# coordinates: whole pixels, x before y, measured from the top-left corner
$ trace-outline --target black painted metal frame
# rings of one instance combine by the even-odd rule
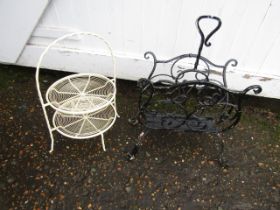
[[[166,60],[158,60],[153,52],[146,52],[144,55],[145,59],[153,59],[153,66],[151,72],[148,78],[143,78],[138,81],[138,86],[140,89],[140,94],[138,106],[139,111],[133,123],[141,123],[146,129],[140,134],[139,139],[132,151],[128,153],[129,159],[133,159],[141,144],[141,140],[149,129],[161,129],[183,131],[218,133],[225,131],[233,127],[239,122],[241,115],[241,106],[243,97],[251,90],[256,94],[260,93],[263,89],[258,85],[253,85],[246,88],[242,91],[236,91],[228,89],[226,74],[229,67],[236,67],[238,63],[236,59],[230,59],[223,65],[217,65],[201,55],[204,46],[209,47],[211,46],[210,38],[218,31],[222,23],[218,17],[212,16],[201,16],[196,20],[196,25],[201,39],[197,54],[185,54]],[[206,20],[216,21],[216,25],[206,36],[201,27],[201,21]],[[159,67],[159,65],[169,65],[170,70],[169,74],[163,73],[154,74]],[[196,59],[190,68],[182,67],[179,62],[189,65],[190,61]],[[217,79],[217,75],[221,75],[221,80]]]

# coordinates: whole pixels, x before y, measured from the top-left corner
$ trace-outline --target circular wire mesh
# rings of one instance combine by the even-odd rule
[[[115,120],[116,114],[115,110],[112,105],[106,107],[95,112],[86,114],[67,114],[56,111],[53,117],[53,124],[57,127],[57,131],[63,135],[72,138],[81,138],[79,139],[89,138],[104,132],[111,127]]]
[[[111,79],[101,76],[92,75],[76,74],[63,78],[55,83],[48,89],[46,97],[51,106],[58,111],[70,114],[76,114],[89,113],[100,109],[108,105],[113,99],[115,92],[115,86]]]

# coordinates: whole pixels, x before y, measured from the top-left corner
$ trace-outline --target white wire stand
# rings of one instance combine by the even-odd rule
[[[41,55],[38,62],[36,70],[36,86],[51,139],[51,145],[50,154],[54,149],[54,141],[53,132],[56,131],[65,136],[74,139],[89,139],[97,136],[101,136],[102,147],[104,151],[106,151],[104,139],[104,133],[113,126],[117,116],[118,116],[116,108],[116,62],[110,44],[103,38],[99,35],[88,32],[77,32],[75,33],[67,34],[57,39],[48,45]],[[110,53],[112,59],[113,77],[112,79],[106,77],[100,74],[90,73],[80,73],[67,76],[58,80],[49,87],[46,93],[45,102],[42,96],[39,80],[39,74],[41,65],[44,57],[51,47],[55,46],[58,42],[77,35],[92,36],[104,42]],[[95,55],[93,51],[68,48],[66,51],[76,53],[84,52],[91,55]],[[51,121],[47,112],[47,111],[48,106],[55,110]],[[67,48],[63,47],[64,51]]]

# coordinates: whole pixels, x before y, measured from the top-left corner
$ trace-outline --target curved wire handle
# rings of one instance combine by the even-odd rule
[[[43,59],[51,47],[52,47],[59,42],[73,36],[80,35],[85,35],[92,36],[104,42],[110,53],[112,59],[113,67],[113,82],[116,83],[116,63],[114,55],[110,44],[102,37],[100,35],[89,32],[75,32],[73,33],[67,34],[58,38],[49,44],[42,53],[37,64],[36,71],[36,84],[37,90],[40,100],[43,106],[45,104],[41,93],[39,81],[39,72]],[[64,48],[62,49],[66,49],[70,52],[85,52],[94,55],[94,52],[90,50],[83,49],[81,50],[69,48]]]
[[[199,63],[199,58],[200,60],[202,50],[204,45],[207,47],[209,47],[211,46],[211,42],[209,42],[210,38],[218,31],[221,26],[222,22],[221,19],[215,16],[203,15],[205,16],[201,16],[197,19],[196,24],[198,30],[201,37],[201,40],[198,51],[194,67],[195,71],[196,70]],[[211,19],[217,21],[217,25],[206,37],[202,30],[200,26],[200,21],[204,19]]]

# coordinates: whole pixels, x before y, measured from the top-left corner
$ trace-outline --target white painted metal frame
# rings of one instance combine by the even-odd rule
[[[102,37],[100,35],[89,32],[76,32],[74,33],[67,34],[55,40],[47,46],[41,55],[37,64],[36,73],[36,84],[37,90],[51,139],[51,147],[50,152],[53,152],[54,148],[54,141],[53,132],[56,131],[65,136],[74,139],[86,139],[98,136],[100,135],[103,149],[105,152],[104,133],[111,128],[118,116],[116,108],[116,64],[112,49],[109,43]],[[81,35],[86,36],[92,36],[104,42],[110,53],[112,59],[113,69],[113,78],[110,79],[100,74],[92,73],[87,74],[85,73],[76,74],[65,77],[52,84],[48,89],[46,93],[46,102],[44,102],[40,88],[39,75],[40,69],[43,59],[51,47],[55,46],[59,42],[68,38]],[[91,55],[95,55],[93,51],[82,49],[64,48],[62,49],[74,53],[86,53]],[[48,106],[55,110],[51,125],[47,111]]]

